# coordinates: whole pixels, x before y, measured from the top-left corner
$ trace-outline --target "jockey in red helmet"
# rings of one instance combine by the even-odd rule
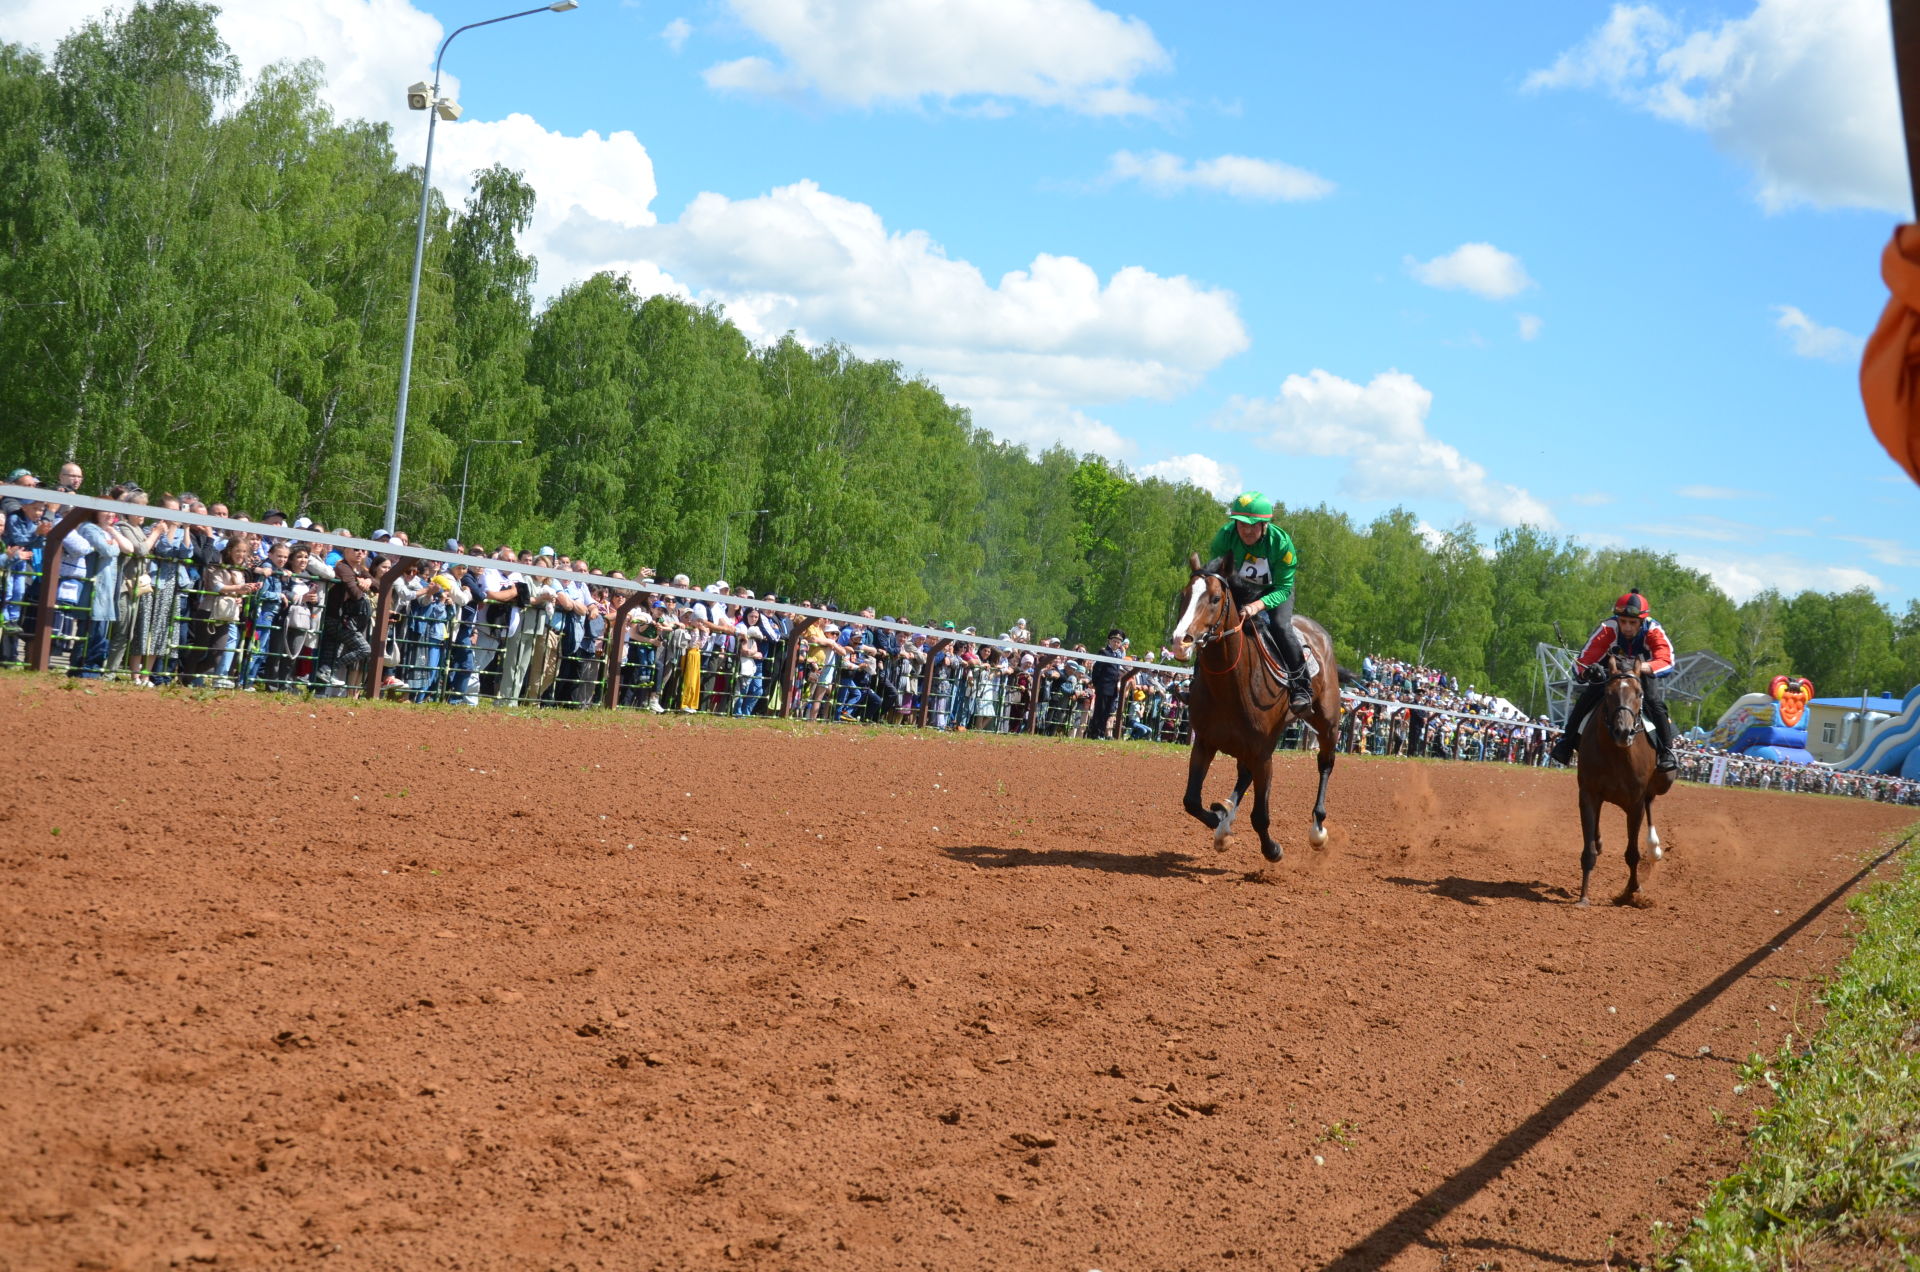
[[[1636,661],[1643,689],[1643,709],[1656,727],[1657,768],[1671,773],[1677,766],[1672,750],[1672,727],[1662,691],[1662,680],[1674,671],[1674,656],[1670,639],[1651,615],[1647,601],[1636,589],[1618,598],[1611,617],[1600,624],[1574,662],[1576,678],[1584,678],[1613,651]],[[1552,747],[1549,756],[1562,765],[1571,764],[1585,717],[1604,696],[1604,682],[1590,679],[1569,715],[1565,731]]]
[[[1303,648],[1293,624],[1293,598],[1297,561],[1295,545],[1286,531],[1273,523],[1273,502],[1261,492],[1250,491],[1240,495],[1229,507],[1229,520],[1216,533],[1209,550],[1212,560],[1207,569],[1238,580],[1255,595],[1242,611],[1248,620],[1260,614],[1288,676],[1289,704],[1296,713],[1309,710],[1314,702]]]

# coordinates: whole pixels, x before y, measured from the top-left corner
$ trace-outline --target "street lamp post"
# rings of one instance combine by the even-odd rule
[[[436,55],[433,84],[416,83],[407,90],[409,108],[429,111],[429,128],[422,174],[422,189],[405,327],[383,527],[390,531],[397,529],[397,502],[405,434],[410,378],[430,194],[430,174],[435,126],[439,119],[457,120],[462,110],[454,100],[440,98],[441,66],[448,44],[464,31],[542,12],[566,12],[578,7],[578,0],[558,0],[539,7],[461,26],[445,37]]]
[[[455,539],[463,543],[462,530],[464,515],[464,505],[467,492],[472,448],[477,445],[494,444],[517,446],[524,444],[522,439],[471,439],[466,445],[463,461],[463,468],[456,525]]]
[[[763,508],[755,510],[742,510],[729,514],[723,521],[723,551],[720,576],[722,580],[727,580],[729,536],[731,520],[737,517],[750,516],[757,516],[769,513],[771,509]]]

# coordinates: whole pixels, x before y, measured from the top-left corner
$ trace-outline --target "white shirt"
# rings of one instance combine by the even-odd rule
[[[476,645],[483,647],[493,648],[518,631],[520,620],[520,607],[512,606],[507,609],[507,618],[504,627],[497,627],[483,620],[476,628]],[[525,580],[518,573],[489,566],[482,569],[482,589],[489,595],[506,589]],[[498,603],[483,598],[483,603],[494,604]]]

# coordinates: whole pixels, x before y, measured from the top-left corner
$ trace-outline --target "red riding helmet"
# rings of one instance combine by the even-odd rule
[[[1618,618],[1631,618],[1645,620],[1650,617],[1650,610],[1647,600],[1636,589],[1618,598],[1613,610],[1613,617]]]

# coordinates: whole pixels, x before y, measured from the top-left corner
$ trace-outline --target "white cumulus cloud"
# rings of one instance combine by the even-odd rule
[[[1777,329],[1789,336],[1794,351],[1799,357],[1837,362],[1856,361],[1861,355],[1864,344],[1863,338],[1836,327],[1826,326],[1816,323],[1797,307],[1789,305],[1776,305],[1774,309]]]
[[[692,32],[692,28],[688,22],[681,18],[674,18],[660,31],[660,38],[665,41],[674,53],[680,53]]]
[[[703,193],[670,225],[656,225],[654,169],[646,149],[632,132],[565,134],[520,114],[437,126],[433,183],[456,206],[468,197],[470,173],[495,163],[523,172],[539,198],[522,246],[539,261],[541,299],[600,269],[628,274],[643,295],[663,292],[721,303],[749,336],[769,340],[791,329],[807,341],[842,340],[864,356],[897,359],[910,374],[925,374],[1003,438],[1040,446],[1056,442],[1129,460],[1133,445],[1090,411],[1133,398],[1165,399],[1185,391],[1249,342],[1231,292],[1131,265],[1103,277],[1072,255],[1042,253],[990,284],[972,264],[952,259],[924,232],[890,230],[876,211],[803,182],[750,200]],[[937,94],[995,93],[1093,110],[1098,96],[1165,58],[1144,26],[1080,0],[1007,0],[1005,25],[995,29],[981,6],[904,0],[886,5],[822,0],[807,11],[741,0],[741,14],[778,31],[798,31],[813,22],[850,41],[867,29],[883,62],[905,51],[913,15],[923,22],[921,58],[941,59],[940,18],[985,58],[992,29],[1008,36],[1009,59],[1028,59],[1031,81],[971,79],[954,68]],[[223,9],[219,28],[249,74],[277,61],[313,57],[326,68],[325,100],[340,115],[391,123],[401,164],[418,163],[425,147],[424,115],[407,110],[400,88],[431,75],[431,57],[448,28],[406,0],[253,0]],[[48,50],[79,23],[119,7],[110,0],[0,0],[0,33]],[[519,21],[528,31],[568,23],[567,16],[534,14]],[[458,97],[458,78],[446,75],[442,92]],[[857,92],[885,95],[875,81]]]
[[[1770,211],[1805,202],[1817,207],[1865,207],[1908,215],[1911,201],[1901,131],[1887,5],[1880,0],[1758,0],[1750,14],[1690,30],[1652,4],[1617,4],[1597,31],[1525,81],[1527,89],[1593,88],[1664,120],[1704,132],[1723,150],[1750,166],[1758,177],[1758,198]]]
[[[1139,76],[1170,66],[1170,58],[1143,20],[1116,14],[1085,0],[868,0],[728,0],[739,23],[776,49],[782,62],[754,55],[711,66],[704,75],[713,88],[768,95],[811,95],[841,104],[865,107],[923,101],[999,103],[1022,102],[1094,115],[1126,115],[1150,112],[1156,104],[1131,86]]]
[[[1699,554],[1680,551],[1674,558],[1683,566],[1706,573],[1736,604],[1770,587],[1790,596],[1801,591],[1844,592],[1863,586],[1876,593],[1887,592],[1886,584],[1875,574],[1855,567],[1820,564],[1784,554]]]
[[[1492,479],[1483,466],[1466,458],[1457,448],[1432,436],[1426,425],[1433,394],[1411,376],[1397,371],[1382,372],[1364,386],[1317,368],[1306,375],[1289,375],[1274,398],[1232,398],[1225,413],[1226,425],[1256,432],[1263,446],[1285,453],[1348,460],[1342,488],[1358,498],[1397,500],[1425,495],[1456,500],[1473,516],[1505,526],[1527,524],[1551,529],[1558,523],[1547,506],[1524,489]]]
[[[1489,300],[1505,300],[1535,285],[1518,258],[1488,243],[1474,242],[1463,244],[1452,252],[1425,262],[1407,259],[1409,271],[1418,282],[1440,289],[1465,290]]]
[[[1223,501],[1231,499],[1244,488],[1238,468],[1198,453],[1176,456],[1141,466],[1136,471],[1137,476],[1177,483],[1187,483],[1206,491]]]
[[[340,116],[390,123],[400,164],[419,164],[425,155],[425,114],[407,110],[403,89],[413,81],[432,79],[432,57],[448,28],[406,0],[252,0],[224,5],[217,19],[218,30],[250,76],[277,62],[314,58],[324,68],[323,100]],[[539,292],[544,295],[613,262],[570,256],[553,242],[553,231],[571,216],[588,216],[603,224],[631,227],[652,224],[656,183],[650,157],[633,132],[565,134],[520,113],[489,121],[469,115],[458,123],[437,125],[432,179],[436,188],[456,207],[469,197],[471,173],[495,163],[523,173],[539,195],[532,222],[520,245],[540,262]],[[47,53],[73,28],[125,5],[102,0],[0,0],[0,30],[6,38],[38,45]],[[570,16],[537,14],[518,20],[521,28],[564,27]],[[442,76],[442,95],[459,98],[460,80],[451,73]],[[458,64],[459,44],[455,44],[448,61]],[[625,263],[645,275],[644,262]]]
[[[1527,313],[1517,314],[1517,329],[1520,339],[1524,341],[1533,341],[1538,337],[1544,327],[1544,321],[1540,316]]]
[[[1111,156],[1107,176],[1110,181],[1135,181],[1158,194],[1171,194],[1189,190],[1217,192],[1243,199],[1269,202],[1314,200],[1332,193],[1335,184],[1319,175],[1280,161],[1233,155],[1191,160],[1159,150],[1140,154],[1123,150]]]
[[[874,209],[802,181],[747,200],[703,192],[672,222],[639,228],[608,226],[580,216],[560,237],[564,251],[648,262],[717,303],[751,336],[765,341],[790,330],[806,341],[841,340],[863,355],[897,360],[911,373],[924,373],[988,427],[1013,440],[1041,443],[1057,440],[1123,457],[1127,448],[1108,427],[1083,414],[1083,408],[1138,398],[1166,399],[1190,388],[1221,362],[1248,347],[1248,337],[1232,293],[1130,265],[1103,278],[1078,258],[1043,253],[992,283],[970,262],[952,259],[926,232],[890,230]]]

